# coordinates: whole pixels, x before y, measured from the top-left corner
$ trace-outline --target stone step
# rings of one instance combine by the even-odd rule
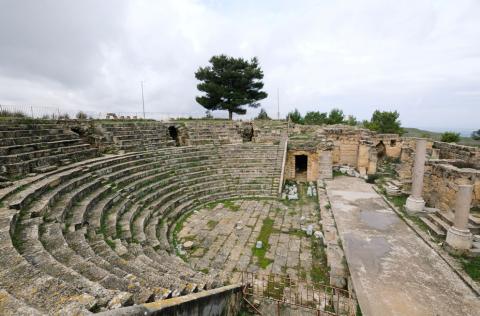
[[[425,224],[426,224],[430,231],[434,233],[436,236],[441,237],[445,237],[446,233],[435,224],[430,221],[427,217],[420,217],[420,220]]]
[[[432,221],[438,227],[446,233],[450,227],[451,225],[442,220],[440,217],[435,214],[428,214],[427,216],[431,222]]]

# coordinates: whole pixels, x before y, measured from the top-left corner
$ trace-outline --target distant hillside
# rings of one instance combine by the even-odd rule
[[[434,139],[439,141],[442,133],[423,130],[415,128],[404,128],[405,132],[402,136],[409,137],[426,137]],[[474,140],[470,137],[466,137],[462,136],[461,135],[459,144],[461,144],[471,146],[480,146],[480,141],[476,140]]]

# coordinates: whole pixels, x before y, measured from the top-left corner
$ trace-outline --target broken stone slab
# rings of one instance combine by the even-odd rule
[[[120,293],[113,297],[110,301],[107,306],[108,309],[115,309],[119,308],[123,306],[129,305],[133,303],[133,294],[125,292],[120,292]]]
[[[306,232],[307,236],[312,236],[313,232],[313,225],[308,225],[306,229]]]
[[[187,242],[183,243],[183,248],[189,250],[187,249],[191,249],[193,247],[194,243],[191,241],[185,241]]]
[[[315,237],[322,240],[324,239],[323,233],[320,231],[315,231],[314,234]]]

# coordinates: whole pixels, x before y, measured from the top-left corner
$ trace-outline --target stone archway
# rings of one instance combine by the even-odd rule
[[[386,155],[386,147],[383,142],[384,141],[380,141],[375,147],[376,147],[377,154],[377,158],[380,159],[384,158]]]

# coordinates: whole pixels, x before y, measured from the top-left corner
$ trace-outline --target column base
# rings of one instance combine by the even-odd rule
[[[417,215],[418,213],[422,213],[425,206],[425,202],[423,198],[419,198],[419,199],[412,196],[409,196],[406,201],[405,208],[407,214],[412,215]]]
[[[468,229],[464,230],[459,229],[451,225],[447,233],[446,242],[446,249],[450,252],[456,254],[461,254],[466,252],[472,247],[473,237],[472,233]]]

